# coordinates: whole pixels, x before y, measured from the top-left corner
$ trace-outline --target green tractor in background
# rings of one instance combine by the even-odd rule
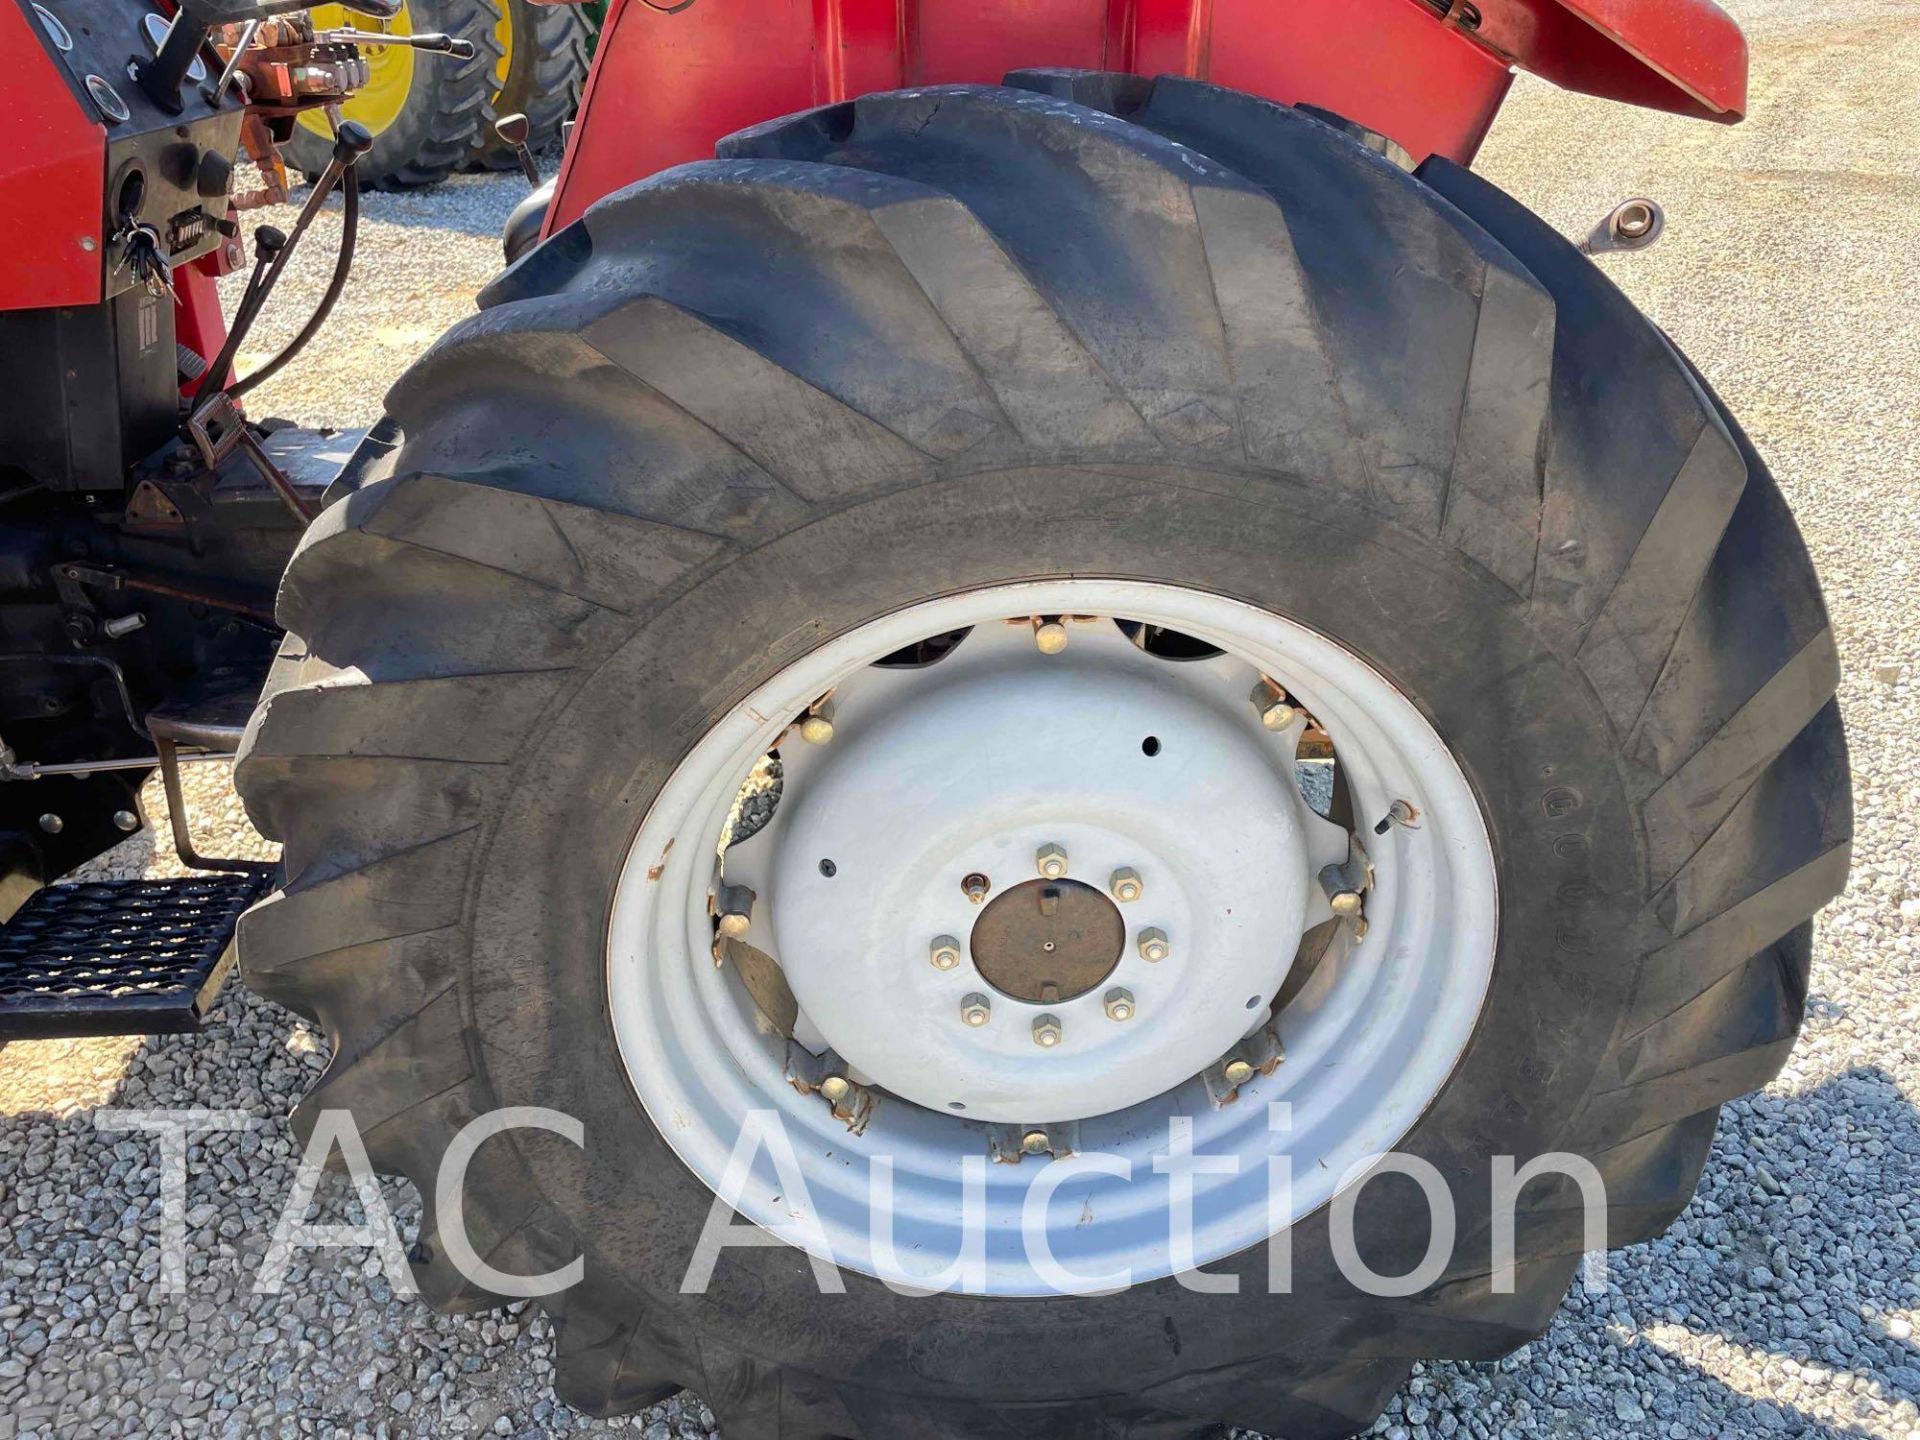
[[[495,135],[494,122],[499,115],[521,113],[529,122],[528,143],[536,153],[556,139],[578,103],[604,4],[538,4],[528,0],[407,0],[393,20],[380,21],[328,4],[313,11],[317,29],[349,28],[400,34],[439,32],[474,44],[473,59],[421,55],[401,45],[366,49],[371,79],[342,108],[342,117],[362,123],[374,137],[373,148],[359,164],[362,183],[379,188],[409,188],[436,183],[460,169],[508,169],[517,164],[514,149]],[[300,116],[283,151],[290,168],[312,177],[324,169],[334,145],[326,113],[315,109]]]

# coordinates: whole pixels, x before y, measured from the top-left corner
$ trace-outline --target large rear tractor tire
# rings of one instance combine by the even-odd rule
[[[374,144],[358,165],[362,183],[377,190],[415,188],[443,181],[493,141],[494,97],[507,66],[501,33],[509,0],[407,0],[392,21],[379,22],[330,4],[314,11],[319,28],[353,28],[402,34],[438,32],[473,43],[475,58],[464,60],[392,46],[367,46],[370,81],[341,107],[342,116],[367,126]],[[301,113],[283,150],[288,165],[312,179],[325,168],[333,148],[332,132],[323,111]]]
[[[283,582],[284,654],[238,764],[250,815],[285,846],[285,883],[240,928],[248,982],[327,1028],[335,1058],[295,1121],[349,1109],[377,1166],[412,1177],[429,1200],[415,1276],[438,1306],[493,1303],[451,1260],[434,1177],[459,1127],[498,1106],[550,1106],[581,1121],[585,1143],[523,1129],[479,1149],[462,1214],[474,1252],[508,1275],[585,1267],[555,1298],[560,1397],[602,1415],[696,1389],[732,1440],[1204,1436],[1229,1423],[1296,1440],[1364,1429],[1419,1359],[1491,1360],[1543,1332],[1588,1245],[1576,1183],[1549,1176],[1521,1195],[1513,1286],[1495,1283],[1495,1157],[1584,1156],[1605,1180],[1608,1245],[1653,1237],[1688,1203],[1723,1104],[1773,1077],[1800,1027],[1814,913],[1844,883],[1851,819],[1834,645],[1807,552],[1760,458],[1667,340],[1562,238],[1480,178],[1437,158],[1409,172],[1330,119],[1186,80],[1026,71],[1007,85],[890,92],[769,123],[605,200],[510,269],[387,397],[399,442],[375,478],[317,520]],[[682,1290],[727,1159],[754,1113],[784,1125],[804,1187],[762,1153],[733,1206],[794,1243],[726,1251],[702,1294]],[[1391,1149],[1432,1167],[1455,1206],[1454,1240],[1404,1294],[1363,1291],[1337,1240],[1382,1276],[1417,1271],[1430,1246],[1429,1198],[1403,1174],[1335,1194],[1351,1165]],[[879,1279],[953,1259],[968,1167],[991,1153],[979,1293],[910,1295]],[[1217,1160],[1192,1196],[1192,1253],[1167,1240],[1181,1206],[1163,1162],[1181,1133]],[[1066,1269],[1136,1282],[1110,1295],[1067,1293],[1017,1237],[1026,1203]],[[1290,1162],[1291,1285],[1273,1294],[1269,1163]],[[880,1157],[894,1160],[898,1254],[889,1260],[866,1222]],[[834,1254],[845,1293],[823,1293],[800,1246]],[[1333,755],[1336,804],[1294,778]],[[1131,1168],[1126,1181],[1077,1168],[1101,1154]]]

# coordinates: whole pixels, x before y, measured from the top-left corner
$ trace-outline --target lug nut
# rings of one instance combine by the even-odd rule
[[[961,955],[959,943],[953,936],[943,934],[934,938],[930,947],[930,960],[935,968],[943,971],[952,970],[960,963]]]
[[[1034,1130],[1022,1135],[1021,1148],[1027,1154],[1038,1155],[1050,1151],[1050,1142],[1047,1133],[1041,1130]]]
[[[1227,1063],[1224,1068],[1224,1074],[1229,1083],[1237,1087],[1249,1081],[1255,1073],[1254,1067],[1244,1059],[1235,1059]]]
[[[1033,617],[1035,643],[1042,654],[1051,655],[1061,653],[1068,645],[1068,633],[1065,624],[1059,619],[1044,620],[1040,617]]]
[[[1067,874],[1068,860],[1066,851],[1058,844],[1048,843],[1041,846],[1037,852],[1036,863],[1040,876],[1049,879],[1061,879]]]
[[[1335,915],[1345,918],[1359,915],[1363,908],[1363,897],[1358,891],[1342,890],[1333,894],[1329,901],[1330,907]]]
[[[1114,898],[1121,902],[1130,902],[1138,899],[1143,892],[1143,884],[1137,872],[1130,867],[1121,867],[1112,873],[1109,884],[1110,891]]]
[[[124,833],[132,833],[140,828],[140,819],[134,812],[126,810],[120,810],[115,812],[113,819],[115,826]]]
[[[1156,963],[1166,958],[1170,952],[1170,945],[1166,933],[1157,927],[1148,927],[1140,932],[1137,938],[1137,951],[1145,961]]]
[[[1292,724],[1298,715],[1295,707],[1288,703],[1285,692],[1269,682],[1263,680],[1252,691],[1250,698],[1260,716],[1263,725],[1270,730],[1283,730]]]
[[[962,878],[962,890],[973,903],[978,904],[983,900],[989,891],[991,883],[989,877],[979,872],[973,872]]]
[[[1122,1022],[1132,1019],[1136,1011],[1134,998],[1131,992],[1123,988],[1114,988],[1104,995],[1104,1009],[1108,1018],[1117,1022]]]
[[[987,997],[978,993],[968,995],[962,1002],[960,1014],[964,1024],[974,1029],[984,1026],[989,1022],[991,1013],[990,1003]]]
[[[52,813],[44,813],[38,819],[38,824],[42,831],[49,834],[60,834],[64,828],[64,821],[60,815]]]
[[[851,1094],[852,1084],[845,1076],[831,1075],[822,1080],[818,1090],[828,1101],[837,1105]]]
[[[1032,1032],[1034,1042],[1044,1048],[1053,1048],[1058,1046],[1063,1038],[1063,1029],[1057,1017],[1050,1015],[1044,1015],[1033,1021]]]
[[[807,742],[816,745],[824,745],[832,740],[834,733],[834,726],[829,713],[825,710],[806,715],[799,728],[801,736]]]

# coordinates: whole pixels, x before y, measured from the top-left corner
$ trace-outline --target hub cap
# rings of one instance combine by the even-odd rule
[[[736,1204],[747,1217],[794,1239],[796,1202],[819,1224],[808,1244],[841,1265],[911,1282],[937,1275],[960,1251],[967,1180],[988,1153],[1023,1162],[988,1166],[974,1227],[987,1233],[980,1290],[1009,1295],[1056,1292],[1060,1273],[1037,1263],[1021,1231],[1028,1195],[1063,1146],[1112,1157],[1131,1174],[1076,1177],[1044,1210],[1053,1257],[1070,1271],[1145,1280],[1171,1272],[1168,1122],[1185,1117],[1198,1154],[1233,1157],[1233,1173],[1208,1173],[1192,1202],[1197,1264],[1257,1244],[1268,1235],[1268,1159],[1292,1158],[1292,1219],[1326,1203],[1349,1164],[1393,1147],[1439,1090],[1471,1035],[1491,971],[1496,912],[1491,852],[1476,801],[1444,746],[1412,703],[1350,651],[1286,619],[1204,592],[1118,580],[999,587],[924,603],[845,634],[779,673],[715,727],[676,770],[641,826],[617,893],[609,952],[609,1002],[628,1075],[654,1122],[695,1173],[717,1188],[750,1113],[776,1111],[809,1183],[800,1203],[763,1152]],[[1335,920],[1322,870],[1349,862],[1352,838],[1306,804],[1295,767],[1300,736],[1316,721],[1332,736],[1374,879],[1309,980],[1272,1012],[1309,929]],[[784,772],[772,819],[748,838],[720,848],[742,782],[775,746]],[[739,953],[718,946],[713,912],[720,891],[753,894]],[[1220,652],[1149,653],[1130,638],[1144,623],[1199,639]],[[871,1214],[876,1159],[891,1163],[890,1248]],[[898,651],[960,630],[934,664],[901,666]],[[1420,819],[1374,834],[1397,799]],[[876,1098],[849,1130],[853,1086]],[[770,1004],[767,975],[783,977],[791,999]],[[1065,620],[1066,643],[1028,622]],[[832,1074],[834,1104],[804,1078]]]

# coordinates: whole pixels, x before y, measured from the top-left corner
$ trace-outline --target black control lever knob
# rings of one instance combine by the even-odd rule
[[[343,120],[340,124],[333,153],[335,160],[343,166],[352,165],[371,148],[373,141],[370,131],[361,123],[351,120]]]
[[[254,231],[254,244],[256,256],[269,261],[286,247],[288,239],[286,233],[271,224],[262,224]]]

